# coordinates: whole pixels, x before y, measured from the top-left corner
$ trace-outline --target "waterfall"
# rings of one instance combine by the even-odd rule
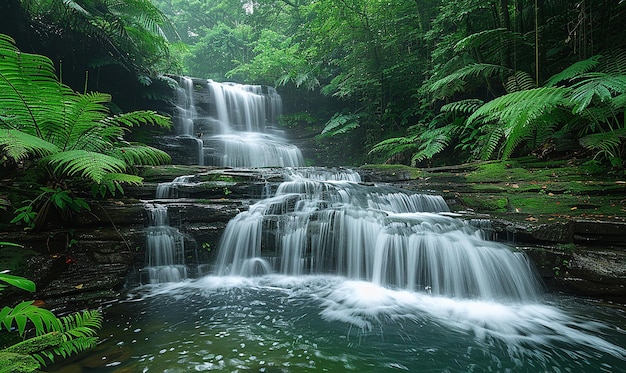
[[[336,274],[351,279],[368,281],[382,286],[458,298],[474,298],[492,300],[506,299],[519,301],[534,300],[540,295],[538,281],[525,255],[495,242],[484,240],[482,231],[473,224],[448,216],[449,209],[442,197],[435,195],[409,192],[386,186],[361,185],[359,174],[347,172],[336,173],[288,169],[286,173],[287,180],[279,185],[275,194],[252,205],[248,211],[241,213],[229,222],[222,237],[218,260],[218,275],[250,276],[271,273],[290,275],[317,274]]]
[[[148,213],[149,221],[149,225],[146,229],[147,242],[146,261],[146,266],[142,271],[147,274],[147,282],[152,283],[178,282],[188,277],[185,263],[185,248],[183,235],[176,228],[169,226],[167,207],[163,205],[154,203],[146,203],[146,209]]]
[[[294,167],[303,165],[304,161],[300,150],[295,146],[288,143],[283,137],[282,131],[275,127],[278,117],[282,111],[282,99],[274,88],[255,85],[247,85],[232,83],[220,83],[209,80],[203,80],[183,77],[180,81],[177,93],[174,120],[176,139],[184,147],[196,147],[184,160],[196,159],[196,163],[230,167]]]

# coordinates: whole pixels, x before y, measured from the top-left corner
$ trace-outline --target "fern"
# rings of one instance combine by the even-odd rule
[[[116,144],[117,145],[108,152],[108,154],[123,161],[128,165],[132,166],[139,165],[157,165],[171,162],[171,157],[164,151],[151,147],[140,144],[133,144],[129,143],[128,145]]]
[[[447,112],[463,114],[470,114],[476,111],[480,107],[484,104],[484,101],[477,99],[467,99],[458,101],[447,104],[441,107],[440,112]]]
[[[60,152],[43,158],[41,162],[51,167],[54,173],[70,177],[75,176],[90,180],[99,184],[108,173],[122,172],[129,166],[123,161],[105,154],[83,150],[69,150],[71,151]]]
[[[7,331],[11,331],[14,323],[19,334],[23,336],[25,334],[27,322],[30,321],[35,327],[37,334],[40,335],[48,331],[60,329],[60,322],[52,312],[32,305],[34,301],[28,301],[20,303],[13,308],[9,307],[4,307],[0,312],[0,328],[4,327]]]
[[[29,155],[33,155],[37,157],[44,157],[48,155],[56,153],[60,150],[57,146],[40,138],[18,130],[12,129],[4,129],[0,128],[0,148],[4,150],[5,154],[10,158],[19,161],[26,159]]]
[[[579,142],[584,147],[591,150],[596,151],[595,157],[606,157],[615,166],[622,166],[621,152],[621,148],[626,139],[626,128],[622,128],[616,130],[591,134],[580,138]]]
[[[616,95],[626,93],[626,75],[613,76],[606,73],[598,72],[593,72],[584,74],[580,76],[581,80],[573,85],[570,100],[574,107],[574,113],[578,114],[587,108],[592,102],[595,99],[601,102],[608,102]]]
[[[428,85],[427,89],[433,94],[435,98],[443,98],[448,97],[457,92],[461,92],[464,85],[469,79],[474,79],[480,77],[488,77],[512,74],[513,70],[500,65],[480,63],[475,63],[464,67]]]
[[[585,60],[577,62],[568,67],[559,73],[552,76],[545,84],[545,86],[550,87],[554,87],[559,83],[563,81],[576,79],[581,75],[590,71],[597,67],[602,57],[601,55],[595,55]]]
[[[7,157],[19,161],[31,156],[39,159],[39,165],[47,167],[54,179],[81,178],[96,184],[106,183],[105,190],[118,190],[122,182],[138,183],[138,179],[130,174],[125,177],[118,176],[134,165],[143,164],[157,165],[170,162],[170,157],[162,151],[136,143],[129,145],[120,143],[123,134],[131,128],[143,125],[170,126],[170,119],[150,111],[139,111],[111,116],[107,106],[111,101],[111,96],[103,93],[78,94],[59,82],[55,76],[53,63],[46,57],[22,53],[16,48],[12,39],[0,34],[0,99],[4,103],[0,108],[0,147]],[[73,12],[80,10],[72,5]],[[139,4],[145,0],[133,0]],[[106,176],[114,173],[114,177]]]
[[[346,133],[360,126],[359,120],[361,116],[358,114],[350,114],[336,113],[326,124],[324,128],[318,137],[330,137]]]
[[[529,45],[520,34],[503,28],[495,29],[480,31],[470,35],[458,41],[454,47],[455,52],[459,53],[475,48],[486,54],[494,60],[498,58],[501,53],[514,45],[520,46],[523,45]]]
[[[368,154],[383,154],[388,157],[408,151],[417,151],[419,146],[416,142],[418,135],[413,136],[399,137],[390,138],[382,141],[374,145]]]
[[[419,162],[428,159],[432,159],[437,154],[444,150],[449,144],[453,136],[459,131],[459,122],[457,121],[439,128],[430,129],[421,133],[417,140],[419,144],[419,150],[412,156],[412,164],[414,165]]]
[[[550,87],[544,87],[523,91],[510,93],[488,102],[471,115],[466,122],[467,126],[475,125],[475,122],[486,123],[499,123],[499,129],[489,136],[482,153],[483,158],[488,158],[496,149],[501,138],[505,139],[503,158],[507,158],[521,142],[540,127],[551,121],[551,116],[556,116],[555,112],[567,104],[566,97],[569,92],[566,88]]]
[[[537,87],[533,79],[528,73],[521,71],[516,71],[515,74],[507,78],[505,85],[506,93],[528,90],[532,89]]]

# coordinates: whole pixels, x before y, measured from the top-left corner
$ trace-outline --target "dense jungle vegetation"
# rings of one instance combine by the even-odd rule
[[[21,191],[26,199],[15,205],[3,190],[0,194],[0,212],[16,212],[8,219],[26,229],[41,229],[52,212],[55,219],[70,221],[72,212],[89,208],[86,195],[105,196],[122,191],[124,185],[141,183],[134,166],[169,163],[169,155],[147,145],[152,135],[169,126],[169,118],[149,109],[160,107],[175,83],[167,74],[181,74],[223,81],[275,85],[290,103],[282,124],[296,130],[314,131],[320,146],[355,143],[351,163],[401,163],[415,166],[453,164],[478,159],[498,159],[531,154],[543,159],[586,159],[587,166],[623,176],[626,155],[626,0],[467,0],[455,1],[429,0],[1,0],[0,11],[0,178],[27,178],[42,187]],[[0,371],[33,371],[55,360],[92,347],[103,318],[94,310],[59,318],[30,302],[5,306],[0,312],[0,331],[17,334],[2,343]],[[31,292],[36,286],[28,280],[0,272],[0,293],[4,283]],[[0,241],[0,247],[16,245]]]
[[[168,73],[278,86],[284,97],[296,97],[304,103],[293,107],[284,124],[316,127],[321,139],[328,137],[363,144],[363,154],[354,156],[354,163],[386,161],[418,165],[462,162],[474,159],[503,158],[533,152],[542,157],[561,155],[592,158],[619,171],[625,156],[624,112],[626,101],[625,2],[617,0],[465,1],[279,0],[7,0],[1,6],[0,32],[13,37],[22,51],[50,56],[63,83],[78,91],[99,91],[111,94],[117,110],[134,110],[149,107],[146,99],[159,99],[159,87],[169,83],[163,74]]]

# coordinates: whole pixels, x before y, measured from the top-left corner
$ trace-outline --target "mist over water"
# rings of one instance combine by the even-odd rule
[[[107,323],[102,333],[107,337],[93,358],[108,364],[93,372],[111,372],[124,367],[140,372],[235,371],[278,372],[360,372],[402,371],[421,372],[508,372],[620,372],[626,360],[624,322],[624,311],[580,299],[554,296],[535,303],[505,303],[434,296],[423,293],[389,289],[369,282],[351,280],[338,276],[314,275],[300,276],[267,275],[255,277],[211,276],[174,283],[145,285],[134,290],[127,301],[111,307],[107,312],[115,320]]]

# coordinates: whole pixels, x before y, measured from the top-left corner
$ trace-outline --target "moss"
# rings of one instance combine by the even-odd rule
[[[506,197],[498,196],[470,195],[464,195],[459,198],[462,204],[467,207],[480,211],[501,212],[507,211],[509,205],[509,201]]]
[[[31,372],[35,371],[40,368],[40,364],[32,356],[19,354],[0,351],[0,373],[20,373]]]

